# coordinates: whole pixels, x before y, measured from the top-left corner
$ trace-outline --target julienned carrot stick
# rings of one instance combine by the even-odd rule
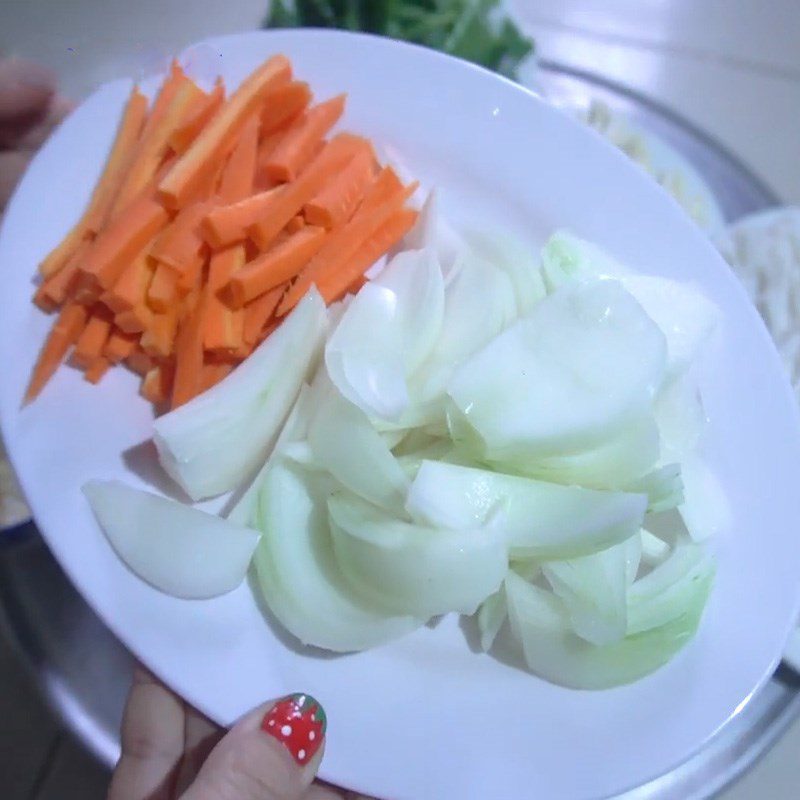
[[[321,280],[327,281],[338,271],[345,269],[347,264],[363,244],[371,238],[405,202],[416,190],[418,184],[415,182],[382,202],[374,208],[360,209],[349,222],[329,235],[324,245],[317,254],[305,267],[282,300],[277,312],[277,316],[282,316],[293,308],[311,286]],[[357,275],[351,275],[345,286]]]
[[[203,333],[207,291],[207,286],[201,294],[199,299],[193,310],[182,320],[175,343],[175,370],[171,396],[171,407],[175,408],[187,402],[203,390],[203,366],[204,360]]]
[[[100,357],[111,330],[111,319],[109,314],[98,309],[93,311],[86,325],[77,340],[70,360],[74,365],[83,370],[87,369],[95,359]]]
[[[359,215],[365,214],[378,208],[383,202],[400,193],[403,189],[403,184],[392,167],[384,167],[378,174],[368,189],[362,202],[358,209]]]
[[[245,263],[245,249],[243,245],[237,244],[216,253],[211,258],[209,266],[208,295],[204,321],[203,344],[206,351],[230,351],[238,349],[243,344],[244,311],[240,309],[232,309],[219,296],[219,292]]]
[[[150,356],[157,359],[164,359],[170,356],[173,351],[178,321],[178,307],[173,304],[162,313],[157,313],[153,315],[150,323],[147,328],[142,334],[140,341],[142,349]]]
[[[264,104],[261,113],[261,135],[266,136],[301,114],[310,102],[312,95],[309,85],[304,82],[295,81],[270,91],[264,98]]]
[[[181,210],[170,224],[166,227],[153,245],[150,253],[153,258],[173,268],[176,272],[181,273],[188,269],[196,259],[203,246],[204,241],[201,232],[201,223],[205,216],[214,208],[214,204],[209,201],[193,203]]]
[[[246,305],[244,309],[244,341],[251,348],[257,344],[265,327],[273,315],[284,293],[288,287],[288,284],[283,284],[268,291]]]
[[[98,231],[102,226],[119,184],[122,172],[128,163],[144,120],[147,109],[147,98],[134,86],[119,124],[116,135],[101,175],[94,189],[88,205],[80,219],[67,234],[57,247],[52,250],[39,265],[39,272],[46,278],[58,273],[65,265],[84,240]]]
[[[112,209],[112,215],[120,212],[135,198],[141,194],[154,178],[164,158],[169,152],[168,140],[173,131],[179,126],[185,115],[203,94],[199,87],[187,77],[178,88],[160,120],[149,131],[145,130],[141,139],[137,145],[133,158]]]
[[[131,356],[137,348],[139,337],[135,334],[127,334],[116,328],[114,328],[111,332],[107,341],[103,349],[102,354],[110,363],[115,364],[120,363]]]
[[[206,253],[202,252],[190,263],[188,268],[179,276],[177,286],[179,296],[184,297],[193,292],[198,292],[203,281],[204,269],[207,259]]]
[[[415,209],[402,208],[397,211],[368,239],[358,249],[351,258],[347,260],[341,269],[328,272],[318,277],[316,284],[324,300],[329,303],[339,298],[349,291],[358,290],[361,285],[356,285],[362,277],[364,272],[395,245],[414,226],[419,214]]]
[[[216,195],[222,203],[229,204],[239,201],[251,195],[253,191],[258,146],[259,128],[258,115],[253,114],[246,123],[235,147],[222,171]]]
[[[273,180],[267,173],[267,164],[278,145],[285,136],[290,126],[281,126],[267,135],[260,141],[257,152],[255,173],[254,178],[255,186],[261,191],[272,188],[278,185],[278,182]]]
[[[339,119],[344,111],[346,95],[340,95],[310,109],[292,125],[267,162],[265,169],[267,176],[274,180],[284,182],[295,180],[303,168],[308,164],[318,144]]]
[[[77,340],[85,325],[89,313],[87,308],[77,303],[70,303],[64,307],[43,346],[33,370],[23,403],[28,403],[37,397],[62,362],[70,346]]]
[[[114,324],[124,332],[132,334],[137,333],[141,333],[150,327],[153,317],[153,312],[143,303],[136,305],[130,309],[116,314],[114,317]]]
[[[148,356],[144,352],[138,345],[138,336],[136,342],[136,346],[132,352],[126,357],[125,362],[130,369],[137,374],[144,377],[153,366],[153,360]]]
[[[201,373],[201,387],[200,391],[204,391],[214,386],[227,376],[234,369],[234,364],[227,362],[217,361],[219,362],[204,362]]]
[[[167,404],[171,393],[174,373],[174,367],[168,362],[161,362],[151,367],[145,375],[142,381],[140,391],[143,397],[156,406],[162,406]]]
[[[278,234],[295,215],[321,190],[325,183],[356,155],[360,151],[367,149],[371,152],[371,147],[368,141],[359,137],[343,133],[334,137],[295,181],[277,188],[270,202],[266,202],[262,208],[260,219],[248,228],[248,232],[260,249],[265,250],[271,245]]]
[[[101,355],[96,358],[84,371],[84,378],[92,384],[98,384],[102,378],[106,373],[111,365],[108,359]]]
[[[371,153],[365,151],[357,154],[304,208],[304,217],[309,224],[322,226],[329,229],[342,224],[350,218],[363,197],[374,176],[374,159]]]
[[[172,104],[179,89],[189,81],[176,59],[172,60],[169,72],[162,83],[149,111],[128,160],[124,177],[117,188],[113,203],[109,208],[108,219],[118,214],[133,197],[124,186],[128,181],[131,171],[135,166],[143,150],[153,138],[165,115]]]
[[[305,226],[305,220],[302,214],[298,214],[288,221],[285,227],[286,232],[290,234],[295,233],[300,230]]]
[[[77,276],[78,269],[92,242],[88,239],[84,239],[79,245],[62,269],[44,280],[35,293],[34,302],[41,308],[49,313],[62,305],[69,297]]]
[[[158,202],[148,197],[142,197],[127,208],[113,220],[94,242],[81,267],[79,281],[81,285],[93,291],[110,289],[127,265],[168,221],[168,213]]]
[[[260,219],[263,214],[273,205],[276,193],[282,189],[276,188],[267,191],[258,193],[232,204],[214,208],[207,213],[201,224],[201,231],[206,240],[215,248],[222,248],[246,238],[248,228]]]
[[[256,109],[268,91],[291,80],[291,65],[285,56],[275,56],[261,66],[247,78],[213,117],[159,185],[159,192],[167,203],[175,207],[182,207],[195,184],[227,155],[235,145],[237,135],[247,119]]]
[[[178,273],[168,265],[162,262],[156,268],[147,291],[147,303],[154,312],[163,313],[175,302],[177,294]]]
[[[227,289],[234,308],[240,308],[258,296],[294,277],[322,247],[326,239],[325,228],[310,225],[291,235],[287,239],[238,270],[231,279]]]
[[[207,95],[188,112],[181,123],[170,136],[168,142],[173,151],[180,155],[184,153],[210,120],[217,112],[224,100],[225,93],[223,80],[219,78],[215,83],[213,90]]]
[[[111,289],[103,293],[100,297],[100,301],[116,314],[125,311],[129,310],[138,304],[143,304],[147,296],[147,292],[155,270],[155,263],[148,254],[152,243],[147,243],[125,268]]]

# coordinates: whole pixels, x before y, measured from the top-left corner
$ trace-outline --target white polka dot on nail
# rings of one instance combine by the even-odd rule
[[[292,728],[288,725],[284,725],[281,729],[281,734],[286,737],[290,736],[292,732]]]
[[[270,720],[268,723],[269,726],[273,726],[275,725],[275,721],[274,720]]]
[[[298,757],[301,761],[302,760],[304,759],[306,755],[306,751],[304,749],[300,749],[298,753]]]
[[[310,731],[308,737],[310,741],[313,741],[315,738],[315,733],[314,731]]]

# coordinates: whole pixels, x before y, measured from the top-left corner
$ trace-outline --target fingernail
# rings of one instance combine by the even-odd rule
[[[287,748],[297,763],[303,765],[310,761],[321,745],[324,738],[327,723],[325,713],[321,705],[310,694],[296,693],[279,700],[266,714],[261,725],[262,730],[272,736]]]

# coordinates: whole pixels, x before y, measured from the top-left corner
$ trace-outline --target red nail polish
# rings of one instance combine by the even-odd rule
[[[296,693],[278,701],[266,714],[261,725],[262,730],[280,741],[290,752],[295,760],[302,765],[308,763],[322,744],[326,728],[326,716],[322,706],[308,694]]]

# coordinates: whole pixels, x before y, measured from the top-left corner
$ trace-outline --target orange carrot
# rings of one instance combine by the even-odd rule
[[[264,98],[261,114],[261,135],[266,136],[301,114],[310,102],[312,96],[309,85],[304,82],[291,82],[268,93]]]
[[[124,269],[112,288],[103,293],[100,297],[100,301],[116,314],[131,309],[138,304],[144,304],[155,269],[155,264],[148,254],[152,243],[148,242],[145,246]]]
[[[295,233],[302,229],[305,225],[305,220],[302,214],[298,214],[288,221],[285,227],[286,232],[290,234]]]
[[[162,313],[153,314],[150,324],[142,334],[140,344],[145,353],[156,359],[163,359],[169,357],[173,352],[178,320],[178,306],[173,304]]]
[[[134,372],[140,376],[144,377],[147,373],[154,365],[152,359],[144,353],[138,345],[138,337],[137,344],[133,351],[127,356],[125,361],[127,366]]]
[[[178,278],[178,292],[179,296],[184,298],[193,292],[198,293],[204,280],[204,272],[208,257],[206,253],[202,251],[195,259],[187,270]]]
[[[196,259],[203,245],[203,240],[200,228],[201,223],[205,216],[215,207],[211,200],[190,205],[180,211],[170,225],[165,228],[151,249],[151,255],[156,259],[171,267],[178,273],[184,272]]]
[[[71,358],[71,362],[80,369],[85,370],[92,364],[94,360],[100,357],[111,330],[111,317],[101,306],[92,311],[87,323],[77,340]]]
[[[273,205],[276,193],[280,191],[278,188],[258,193],[232,204],[214,208],[207,213],[201,224],[201,231],[206,240],[215,248],[222,248],[246,238],[248,228],[258,220]]]
[[[62,362],[68,350],[80,335],[85,326],[88,315],[88,309],[78,303],[70,303],[64,307],[42,348],[31,375],[30,381],[25,394],[24,403],[28,403],[37,397]]]
[[[257,343],[265,327],[273,315],[283,295],[289,284],[283,284],[266,292],[246,305],[244,309],[244,341],[251,348]]]
[[[172,387],[174,372],[173,366],[168,362],[161,362],[151,367],[145,375],[142,381],[140,392],[144,398],[156,406],[161,406],[166,404],[169,399]]]
[[[84,287],[99,294],[98,289],[109,289],[116,281],[127,265],[168,221],[168,214],[160,204],[148,197],[142,197],[119,214],[95,240],[80,269],[79,284]]]
[[[126,175],[112,209],[112,215],[120,212],[133,200],[141,194],[154,178],[165,156],[170,152],[168,141],[171,134],[180,124],[187,112],[203,93],[195,83],[187,78],[178,88],[160,120],[149,131],[145,129],[136,149]]]
[[[274,180],[284,182],[294,180],[311,159],[318,144],[339,119],[344,111],[345,95],[340,95],[312,108],[294,123],[268,160],[265,169],[267,176]]]
[[[291,235],[287,239],[237,271],[228,283],[228,291],[233,307],[239,308],[260,295],[294,277],[322,247],[326,239],[325,228],[310,225]]]
[[[329,229],[347,222],[362,199],[367,188],[374,178],[374,159],[371,153],[365,151],[356,155],[304,208],[305,219],[309,224],[322,226]]]
[[[44,280],[38,288],[33,301],[41,308],[49,313],[62,305],[70,295],[75,283],[79,266],[89,249],[91,242],[87,239],[79,244],[77,248],[62,269]]]
[[[187,402],[203,390],[203,357],[204,353],[203,342],[204,315],[208,291],[206,287],[201,294],[196,306],[181,322],[175,344],[175,373],[171,396],[171,407],[175,408]]]
[[[147,98],[134,86],[117,129],[116,135],[101,175],[94,189],[88,205],[81,217],[56,248],[51,251],[39,265],[39,272],[46,278],[59,272],[67,263],[76,250],[86,238],[97,232],[102,226],[119,184],[122,173],[128,163],[147,111]]]
[[[93,384],[98,384],[111,366],[109,360],[101,355],[96,358],[84,371],[84,379]]]
[[[282,300],[276,315],[282,316],[292,308],[313,284],[322,280],[327,281],[338,272],[344,269],[350,260],[364,243],[374,235],[416,190],[418,183],[413,183],[398,193],[392,195],[374,208],[360,209],[350,221],[327,237],[325,244],[311,261],[305,267]],[[358,275],[348,273],[350,277],[344,284],[345,288]]]
[[[234,364],[229,362],[218,361],[216,362],[204,362],[202,369],[200,385],[201,385],[200,392],[204,391],[214,386],[227,376],[234,369]]]
[[[368,189],[362,202],[358,209],[358,214],[365,214],[379,207],[383,202],[403,191],[403,184],[392,167],[384,167],[378,174]]]
[[[283,126],[268,134],[260,141],[257,153],[254,180],[254,184],[257,189],[261,191],[272,188],[278,185],[278,182],[273,180],[267,173],[267,164],[279,144],[283,140],[290,126]]]
[[[122,362],[131,356],[137,348],[139,337],[135,334],[127,334],[115,327],[111,332],[107,341],[103,349],[102,354],[110,363],[115,364]]]
[[[291,80],[291,65],[285,56],[275,56],[263,64],[245,80],[209,122],[159,185],[159,192],[166,202],[175,207],[183,206],[193,186],[209,171],[225,158],[235,145],[237,136],[248,118],[256,109],[268,91]]]
[[[202,130],[215,115],[224,101],[225,91],[222,79],[218,78],[212,91],[203,97],[200,102],[196,104],[194,108],[188,111],[180,125],[173,131],[168,140],[169,145],[174,152],[183,155]]]
[[[220,290],[227,285],[231,278],[245,263],[245,248],[241,245],[234,245],[211,256],[209,268],[208,295],[204,321],[203,342],[205,349],[211,351],[222,351],[235,350],[243,344],[244,311],[231,309],[219,296]]]
[[[297,180],[276,189],[269,202],[265,202],[260,210],[260,218],[248,228],[248,232],[260,249],[265,250],[271,245],[278,234],[295,215],[320,191],[327,181],[349,162],[359,152],[367,148],[371,153],[371,145],[363,138],[344,133],[334,137],[304,171]]]
[[[164,313],[175,300],[177,292],[178,273],[168,265],[162,262],[156,268],[146,294],[148,306],[155,312]]]
[[[258,146],[259,124],[258,116],[254,114],[248,120],[243,129],[236,146],[232,152],[222,172],[216,194],[222,203],[227,204],[233,203],[252,195]]]
[[[143,303],[136,305],[128,310],[115,314],[114,319],[114,324],[124,332],[129,334],[142,333],[151,325],[153,317],[153,312]]]
[[[383,255],[387,252],[412,228],[419,214],[415,209],[402,208],[394,213],[370,238],[366,240],[340,270],[327,272],[317,278],[317,286],[326,303],[332,302],[348,292],[358,291],[364,273]]]

